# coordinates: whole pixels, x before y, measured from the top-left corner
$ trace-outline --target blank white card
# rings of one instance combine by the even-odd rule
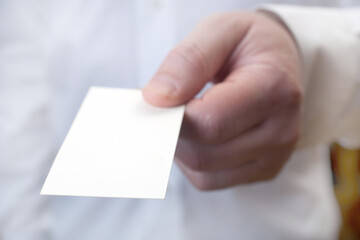
[[[151,106],[144,101],[140,90],[92,87],[88,93],[53,164],[40,194],[56,195],[111,197],[134,198],[150,198],[161,199],[165,198],[166,191],[171,167],[184,112],[184,106],[172,108],[159,108]]]

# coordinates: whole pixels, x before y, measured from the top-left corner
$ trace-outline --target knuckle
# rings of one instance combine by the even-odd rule
[[[205,56],[200,47],[196,42],[185,42],[187,43],[183,43],[176,47],[170,52],[170,56],[172,56],[181,60],[181,62],[184,62],[189,69],[197,73],[200,73],[204,75],[207,73],[208,65]]]
[[[203,115],[202,115],[200,128],[199,131],[200,140],[208,144],[216,144],[220,142],[222,131],[222,124],[219,118],[220,118],[218,114],[208,113]]]
[[[292,71],[288,70],[288,68],[270,65],[266,67],[271,79],[268,90],[273,93],[277,103],[281,104],[283,106],[293,109],[299,109],[301,105],[303,97],[303,90],[299,80],[297,78]]]
[[[299,108],[301,106],[302,96],[302,91],[299,85],[297,84],[287,84],[283,89],[282,87],[281,95],[287,106],[288,106],[293,109],[295,108]]]
[[[290,146],[296,144],[300,136],[299,131],[297,130],[291,130],[289,131],[285,131],[287,132],[283,134],[282,133],[280,137],[279,135],[278,137],[274,143],[279,146]]]
[[[206,169],[207,165],[206,157],[205,156],[203,152],[198,151],[194,151],[193,154],[193,158],[188,162],[188,166],[191,170],[196,171],[202,171]]]
[[[303,96],[303,92],[300,83],[294,79],[290,77],[288,72],[281,71],[280,76],[277,81],[276,85],[277,91],[279,97],[279,101],[285,105],[292,109],[298,109],[301,105],[302,100]]]
[[[296,144],[300,137],[300,128],[299,124],[297,124],[293,123],[292,125],[296,124],[295,125],[295,126],[286,127],[282,126],[282,130],[286,129],[285,130],[282,134],[278,135],[278,137],[274,143],[275,143],[279,146],[292,146]]]

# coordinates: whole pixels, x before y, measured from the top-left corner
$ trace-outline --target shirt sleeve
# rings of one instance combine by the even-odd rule
[[[267,5],[260,8],[260,10],[268,11],[278,16],[288,28],[297,42],[303,58],[303,85],[305,94],[304,101],[304,109],[301,138],[298,143],[298,149],[322,143],[329,143],[333,141],[338,141],[350,148],[360,147],[360,8],[341,9],[337,8],[291,6],[283,5]]]
[[[0,239],[17,239],[40,240],[50,239],[50,225],[48,207],[48,198],[40,195],[40,190],[52,158],[53,150],[51,142],[49,117],[50,110],[49,87],[44,66],[45,62],[44,39],[39,10],[40,1],[29,1],[25,2],[13,1],[3,1],[0,8]]]

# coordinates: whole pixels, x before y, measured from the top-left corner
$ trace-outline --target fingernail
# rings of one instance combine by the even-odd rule
[[[171,78],[167,77],[162,77],[158,76],[158,77],[152,79],[145,87],[146,91],[150,91],[155,94],[165,96],[167,97],[173,95],[176,90],[176,87],[174,82]]]

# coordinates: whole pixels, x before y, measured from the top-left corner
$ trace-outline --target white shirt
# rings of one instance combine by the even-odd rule
[[[340,223],[338,211],[332,188],[327,145],[330,141],[344,137],[349,132],[360,132],[356,119],[360,119],[360,74],[355,63],[359,58],[358,11],[337,14],[334,19],[326,8],[322,19],[318,18],[318,9],[269,7],[283,18],[293,32],[303,53],[307,95],[305,105],[304,132],[298,147],[278,177],[273,181],[239,186],[221,191],[201,192],[194,189],[175,164],[170,176],[166,200],[107,199],[72,197],[45,197],[38,194],[51,164],[89,86],[94,85],[118,87],[142,87],[155,71],[168,51],[191,30],[200,19],[213,12],[251,8],[264,1],[206,0],[197,1],[145,0],[130,1],[108,0],[18,1],[4,0],[0,3],[0,240],[87,239],[270,239],[335,239]],[[349,1],[279,1],[272,2],[308,5],[349,6],[359,4],[357,0]],[[316,33],[321,36],[325,31],[331,38],[318,42],[311,38]],[[326,63],[331,65],[343,64],[338,68],[316,67],[326,59],[332,59]],[[330,27],[326,24],[330,18],[335,23],[337,34],[329,31]],[[317,19],[318,25],[304,25],[304,20]],[[322,43],[324,53],[319,59],[317,50]],[[347,50],[334,52],[332,46]],[[321,109],[321,122],[315,121]],[[339,89],[346,92],[351,90],[351,94],[340,94]],[[344,63],[344,55],[351,60]],[[352,143],[358,143],[354,134]],[[335,36],[346,36],[342,38],[330,39]]]

